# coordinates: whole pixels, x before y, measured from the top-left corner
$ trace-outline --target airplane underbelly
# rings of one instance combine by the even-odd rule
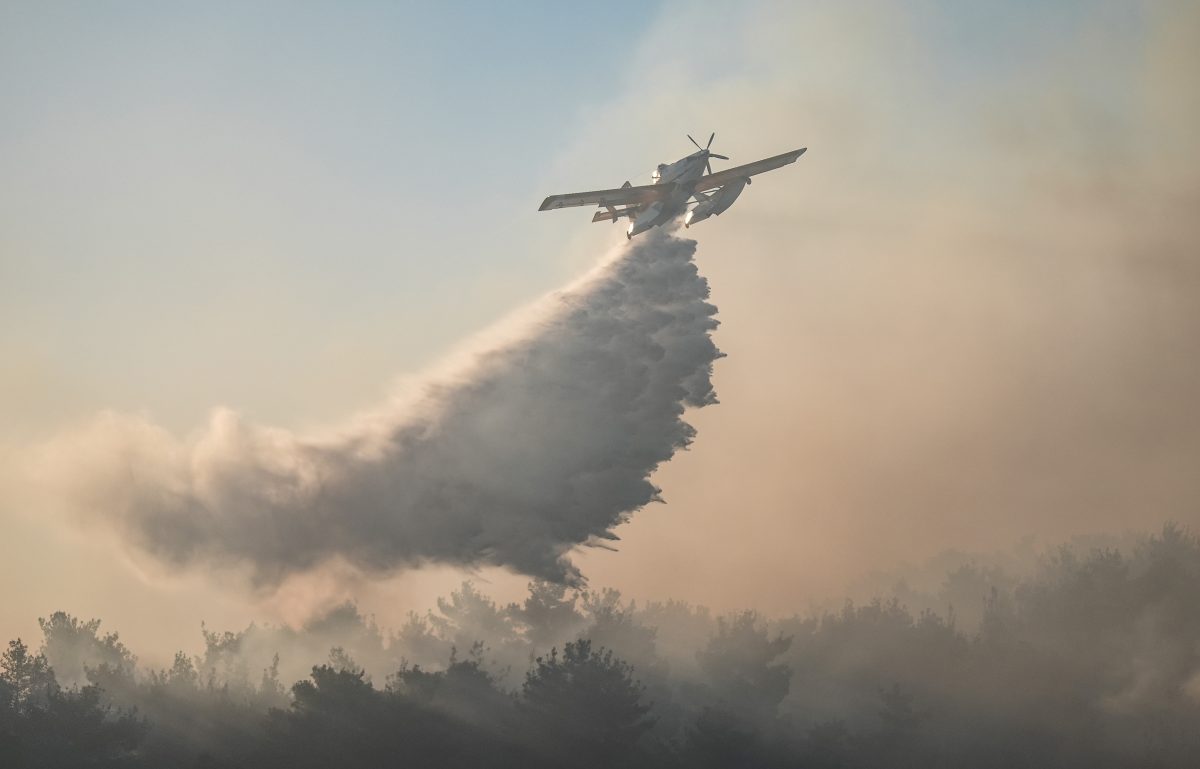
[[[656,226],[664,225],[684,213],[687,207],[687,202],[690,196],[689,187],[676,185],[671,191],[659,200],[651,203],[637,212],[627,231],[629,238]]]
[[[677,207],[685,207],[687,202],[691,196],[692,188],[693,184],[681,183],[673,190],[670,196],[671,202]]]

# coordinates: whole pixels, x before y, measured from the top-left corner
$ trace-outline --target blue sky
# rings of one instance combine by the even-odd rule
[[[378,350],[393,345],[351,397],[362,401],[387,384],[382,369],[403,370],[426,362],[452,342],[563,278],[565,270],[529,238],[547,169],[578,127],[581,106],[623,81],[623,66],[640,39],[629,28],[657,13],[653,3],[616,3],[586,23],[561,3],[263,3],[241,4],[42,3],[7,5],[0,12],[0,89],[6,116],[0,123],[0,166],[6,178],[0,222],[0,288],[11,367],[34,370],[15,374],[70,391],[44,420],[15,416],[19,432],[80,416],[104,402],[118,409],[149,409],[179,430],[197,422],[210,404],[231,401],[267,420],[289,421],[313,405],[254,391],[252,381],[289,370],[294,381],[308,368],[336,366],[306,351],[364,343]],[[242,372],[234,382],[187,368]]]

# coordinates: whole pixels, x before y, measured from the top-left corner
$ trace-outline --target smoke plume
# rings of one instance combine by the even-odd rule
[[[572,547],[615,539],[612,528],[659,495],[647,476],[692,440],[694,431],[683,419],[684,409],[716,402],[709,375],[719,353],[709,335],[717,323],[707,284],[692,261],[696,243],[653,232],[623,249],[578,285],[550,297],[514,338],[486,347],[450,373],[429,378],[416,395],[353,421],[331,436],[307,437],[251,424],[229,410],[216,410],[205,429],[183,441],[142,418],[107,413],[84,431],[60,438],[44,448],[39,464],[43,482],[58,487],[69,507],[99,518],[140,551],[169,566],[212,564],[247,567],[257,585],[270,586],[336,558],[372,574],[428,561],[502,566],[549,580],[577,584],[584,578],[565,556]]]

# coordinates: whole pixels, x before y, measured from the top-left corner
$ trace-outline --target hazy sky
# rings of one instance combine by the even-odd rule
[[[618,227],[588,224],[587,211],[536,212],[544,194],[648,180],[653,165],[688,153],[686,136],[718,132],[714,148],[738,163],[808,145],[798,164],[756,180],[729,214],[690,230],[719,311],[718,405],[693,414],[698,440],[656,476],[668,504],[649,507],[623,528],[620,552],[590,551],[577,560],[595,583],[643,595],[780,611],[835,593],[862,571],[921,559],[945,547],[1003,548],[1018,538],[1156,527],[1169,518],[1200,525],[1200,361],[1199,95],[1200,17],[1190,3],[866,3],[618,4],[575,10],[564,4],[278,4],[0,3],[0,457],[6,465],[104,409],[143,415],[182,437],[200,428],[212,407],[229,407],[257,422],[305,431],[371,406],[474,333],[582,272],[622,237]],[[38,510],[0,470],[0,635],[30,634],[36,617],[58,608],[103,619],[132,639],[193,643],[200,618],[218,627],[256,617],[297,619],[323,601],[355,596],[387,622],[444,590],[462,574],[439,566],[380,582],[327,572],[251,597],[229,574],[146,574],[109,540]],[[501,593],[524,580],[485,572]]]

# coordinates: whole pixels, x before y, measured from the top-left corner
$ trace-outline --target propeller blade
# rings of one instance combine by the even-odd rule
[[[716,158],[724,160],[729,160],[729,157],[714,153],[709,153],[709,158]]]
[[[710,136],[710,138],[707,143],[705,149],[707,149],[712,146],[711,145],[715,136],[715,132],[713,132]]]
[[[699,149],[703,149],[705,148],[701,148],[699,144],[689,135],[687,135],[687,138]]]
[[[709,175],[713,174],[712,173],[711,165],[706,157],[706,170]]]

